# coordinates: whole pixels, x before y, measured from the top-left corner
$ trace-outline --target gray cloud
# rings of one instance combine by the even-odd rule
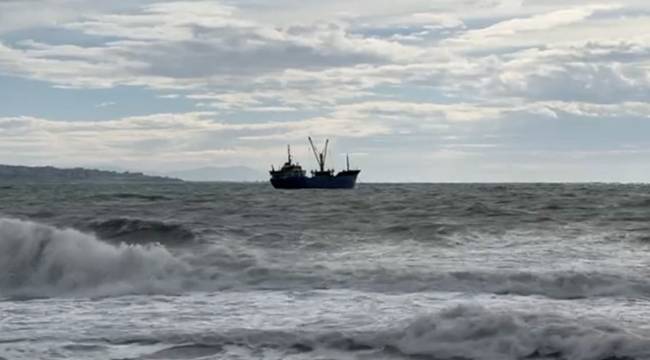
[[[68,86],[91,87],[114,86],[118,84],[141,85],[153,87],[186,87],[191,79],[193,84],[230,83],[234,77],[252,77],[294,69],[313,70],[369,64],[390,63],[416,54],[417,50],[391,41],[352,36],[343,26],[336,24],[322,24],[281,28],[274,28],[239,19],[230,8],[206,2],[156,4],[143,8],[141,12],[115,15],[100,15],[66,25],[66,28],[87,34],[122,39],[88,47],[23,41],[18,48],[5,44],[0,53],[0,70],[22,74]]]

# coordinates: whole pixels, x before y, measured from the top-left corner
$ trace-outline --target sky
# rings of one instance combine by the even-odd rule
[[[650,177],[650,4],[645,0],[598,1],[556,0],[389,0],[273,0],[172,1],[0,0],[0,164],[80,166],[162,173],[211,166],[247,166],[262,172],[285,161],[287,144],[291,144],[295,159],[308,169],[316,166],[306,138],[311,135],[319,145],[331,138],[330,165],[341,169],[349,152],[352,165],[362,169],[360,181],[471,182],[583,181],[648,182]]]

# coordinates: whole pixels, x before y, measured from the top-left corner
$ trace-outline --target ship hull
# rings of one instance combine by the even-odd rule
[[[315,176],[309,177],[303,176],[276,178],[271,178],[271,183],[275,189],[350,189],[354,188],[357,180],[358,172],[354,171],[351,171],[347,174],[339,174],[335,176]]]

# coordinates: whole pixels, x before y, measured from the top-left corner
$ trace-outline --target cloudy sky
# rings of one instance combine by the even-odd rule
[[[278,0],[166,1],[0,0],[0,163],[114,168],[161,172],[202,167],[244,165],[262,171],[284,160],[286,143],[292,143],[296,157],[303,165],[314,166],[306,141],[308,134],[321,141],[332,138],[331,165],[341,166],[348,151],[354,165],[363,169],[361,181],[650,181],[650,6],[646,0],[597,1],[557,0],[360,0],[352,1]]]

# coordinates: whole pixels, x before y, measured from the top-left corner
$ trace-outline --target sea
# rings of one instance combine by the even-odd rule
[[[385,359],[482,360],[539,359],[616,360],[650,359],[650,185],[622,184],[359,184],[355,190],[275,190],[267,183],[178,183],[170,184],[130,184],[0,185],[0,359]]]

